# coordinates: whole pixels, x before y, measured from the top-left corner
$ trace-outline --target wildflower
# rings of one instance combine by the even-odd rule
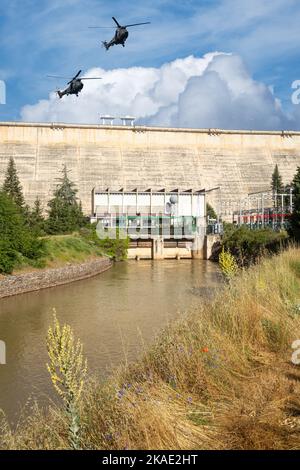
[[[219,265],[224,276],[229,279],[236,275],[238,270],[238,266],[236,261],[234,257],[230,252],[229,250],[225,251],[224,245],[221,253],[219,257]]]
[[[126,390],[122,389],[118,391],[117,395],[118,399],[122,399],[125,394],[125,391]]]
[[[204,353],[208,353],[209,352],[209,348],[207,347],[206,347],[202,349],[203,354]]]
[[[53,326],[49,328],[47,338],[47,348],[49,360],[49,364],[47,364],[47,368],[50,374],[53,385],[57,393],[62,399],[64,403],[69,422],[69,439],[71,447],[76,450],[80,448],[80,440],[81,426],[78,406],[84,386],[87,372],[87,362],[83,356],[83,346],[80,340],[76,341],[74,335],[73,331],[69,325],[65,325],[61,326],[54,310]]]

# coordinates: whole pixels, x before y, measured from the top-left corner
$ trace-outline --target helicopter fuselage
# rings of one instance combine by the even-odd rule
[[[84,86],[84,85],[80,79],[76,79],[72,81],[67,89],[62,92],[58,92],[58,93],[61,99],[64,95],[70,96],[68,95],[74,95],[78,96],[78,95],[82,90]]]
[[[126,41],[129,35],[129,34],[128,30],[124,27],[120,27],[122,28],[118,28],[116,31],[114,41],[115,39],[115,44],[125,44]]]
[[[111,47],[115,45],[121,45],[124,47],[125,47],[125,43],[128,38],[129,34],[128,30],[124,27],[120,27],[116,30],[114,38],[109,42],[104,41],[103,43],[105,47],[107,50]]]

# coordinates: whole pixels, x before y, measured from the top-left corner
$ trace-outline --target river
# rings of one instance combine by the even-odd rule
[[[0,365],[0,409],[3,409],[11,422],[15,422],[25,403],[29,407],[35,397],[40,404],[45,404],[55,397],[46,368],[47,356],[45,341],[48,327],[52,321],[53,309],[56,309],[57,315],[61,322],[69,323],[84,345],[84,352],[88,360],[89,371],[103,378],[116,366],[126,360],[131,361],[137,358],[145,346],[150,345],[155,336],[169,321],[188,309],[196,302],[214,293],[220,282],[218,268],[215,264],[203,261],[187,261],[166,260],[162,262],[145,261],[118,263],[108,271],[95,278],[56,288],[0,300],[0,339],[6,343],[7,353],[7,365]]]

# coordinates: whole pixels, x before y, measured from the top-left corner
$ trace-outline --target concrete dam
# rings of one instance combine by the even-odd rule
[[[278,164],[284,183],[290,183],[300,163],[300,132],[239,131],[183,129],[90,125],[80,125],[31,123],[0,123],[0,185],[3,181],[9,157],[14,157],[27,202],[31,205],[38,195],[41,199],[45,208],[59,177],[64,163],[70,171],[70,177],[77,185],[84,210],[87,214],[91,213],[92,190],[96,188],[131,191],[162,190],[208,190],[218,187],[222,189],[210,193],[209,199],[218,211],[220,200],[228,207],[228,213],[236,208],[238,201],[250,193],[269,190],[271,177],[274,167]]]

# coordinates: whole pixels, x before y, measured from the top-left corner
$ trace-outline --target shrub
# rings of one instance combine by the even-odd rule
[[[221,253],[219,257],[219,265],[221,269],[222,272],[226,278],[230,278],[234,276],[237,273],[238,267],[234,257],[229,251],[225,251],[224,247],[224,245]]]
[[[93,242],[96,246],[100,248],[103,253],[116,261],[122,261],[127,259],[127,254],[129,246],[129,238],[120,238],[120,232],[121,231],[117,230],[116,237],[115,239],[108,237],[104,239],[100,239],[97,234],[96,227],[97,229],[97,224],[91,224],[80,230],[81,236]]]
[[[237,228],[232,225],[225,224],[225,231],[222,246],[234,256],[239,266],[248,266],[256,262],[264,255],[279,253],[283,246],[287,244],[288,236],[286,232],[275,232],[268,228],[257,230],[250,230],[248,227],[244,226]]]
[[[7,241],[0,240],[0,273],[4,273],[11,274],[17,261],[17,252],[11,248],[7,242]]]
[[[72,330],[69,325],[60,325],[55,313],[53,327],[49,327],[47,338],[47,348],[49,359],[47,366],[53,385],[58,395],[62,398],[69,421],[69,438],[70,444],[73,449],[79,449],[80,443],[80,419],[77,406],[82,393],[86,377],[87,369],[87,362],[83,356],[83,346],[80,340],[76,341]]]

